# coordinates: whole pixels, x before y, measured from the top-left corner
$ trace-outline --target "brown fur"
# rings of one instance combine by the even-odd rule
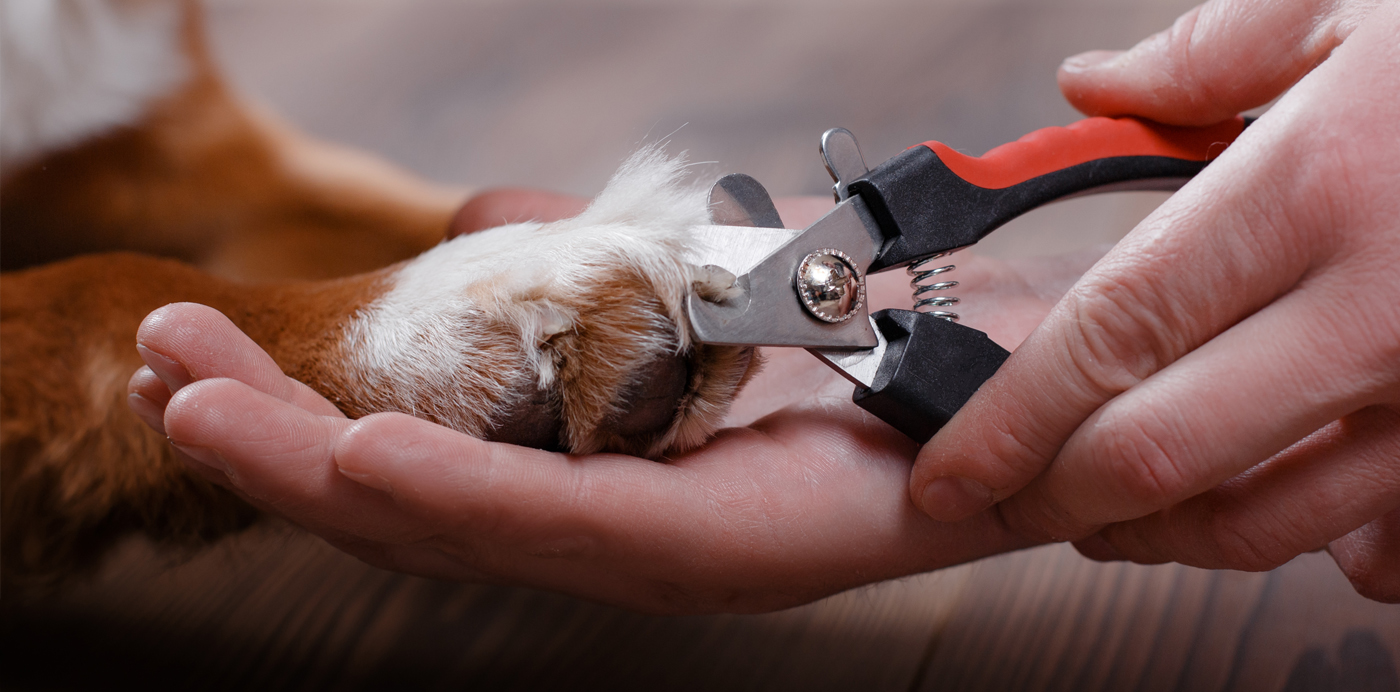
[[[315,383],[324,364],[332,364],[336,325],[374,296],[378,274],[327,282],[301,282],[248,286],[216,278],[178,262],[122,253],[84,257],[0,277],[0,372],[0,474],[3,478],[2,563],[7,582],[19,575],[46,577],[83,571],[114,536],[138,529],[159,540],[188,545],[205,542],[250,522],[254,512],[226,492],[191,476],[171,455],[165,439],[139,422],[125,407],[127,379],[142,363],[134,348],[137,327],[148,312],[176,300],[196,301],[218,308],[270,352],[285,369]]]
[[[9,171],[0,183],[0,262],[0,455],[0,572],[7,588],[59,580],[91,569],[117,537],[137,531],[168,545],[198,546],[251,523],[257,514],[234,496],[185,470],[162,437],[142,424],[125,406],[127,380],[142,363],[134,347],[137,327],[148,312],[172,302],[189,301],[214,306],[265,349],[288,375],[307,383],[353,418],[389,408],[360,376],[344,367],[344,329],[353,314],[383,291],[390,264],[422,252],[442,239],[465,193],[429,184],[363,154],[312,140],[241,103],[228,91],[208,60],[194,2],[185,0],[184,42],[196,70],[191,81],[154,105],[141,120]],[[620,270],[573,296],[556,296],[578,315],[576,329],[551,337],[545,346],[560,367],[553,387],[540,392],[518,349],[518,324],[492,323],[478,336],[489,354],[478,370],[497,379],[488,389],[501,393],[493,429],[487,409],[465,424],[466,432],[495,439],[579,451],[609,450],[644,453],[702,442],[694,427],[675,441],[669,429],[678,415],[714,420],[755,367],[746,349],[701,346],[684,355],[639,357],[638,335],[675,332],[645,278]],[[457,392],[423,391],[420,396],[458,402]],[[191,263],[111,251],[123,248]]]
[[[141,424],[125,407],[126,380],[142,364],[134,349],[136,329],[147,312],[173,301],[196,301],[219,308],[273,354],[288,372],[310,382],[325,378],[318,363],[333,363],[334,326],[369,297],[378,275],[324,283],[236,284],[176,262],[124,254],[96,255],[17,272],[12,270],[92,252],[128,249],[185,260],[217,273],[245,278],[330,277],[368,271],[414,255],[440,241],[465,193],[435,186],[361,153],[313,140],[236,100],[216,73],[205,49],[197,5],[184,0],[183,43],[195,73],[180,89],[153,104],[142,119],[8,171],[0,185],[0,261],[7,272],[0,281],[0,489],[3,493],[3,572],[7,586],[80,573],[119,535],[138,529],[163,542],[196,546],[252,521],[254,511],[227,493],[189,474],[172,456],[164,439]]]

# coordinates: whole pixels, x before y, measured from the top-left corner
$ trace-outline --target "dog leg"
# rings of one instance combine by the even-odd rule
[[[679,184],[682,163],[647,149],[630,160],[597,199],[578,217],[548,224],[516,224],[453,239],[410,261],[371,273],[330,281],[246,284],[220,279],[178,262],[127,254],[89,256],[0,277],[0,390],[4,568],[6,575],[64,575],[92,565],[113,536],[138,530],[165,542],[197,544],[244,525],[254,516],[240,501],[192,476],[171,456],[165,443],[122,406],[128,376],[142,364],[133,347],[141,318],[168,302],[192,300],[220,310],[272,356],[285,373],[308,384],[352,418],[380,411],[404,411],[476,436],[574,452],[613,451],[655,456],[692,447],[707,439],[757,364],[750,350],[692,343],[681,306],[689,289],[716,295],[726,289],[683,261],[689,228],[709,221],[704,194]]]

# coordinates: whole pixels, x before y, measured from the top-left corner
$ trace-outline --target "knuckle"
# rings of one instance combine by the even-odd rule
[[[1355,381],[1359,398],[1378,404],[1391,404],[1387,407],[1394,416],[1396,404],[1400,404],[1400,340],[1400,320],[1382,320],[1360,319],[1335,316],[1326,319],[1328,341],[1321,344],[1317,350],[1326,348],[1329,356],[1337,359],[1337,365]],[[1368,308],[1383,305],[1390,296],[1400,295],[1400,283],[1394,289],[1380,290],[1381,296],[1357,295],[1360,287],[1350,286],[1339,294],[1342,298],[1356,303],[1363,315]]]
[[[1203,569],[1228,569],[1256,572],[1269,571],[1287,562],[1303,551],[1296,548],[1295,533],[1289,525],[1259,521],[1242,513],[1235,502],[1212,493],[1194,499],[1195,508],[1180,515],[1174,507],[1139,519],[1108,526],[1101,533],[1105,541],[1124,558],[1140,563],[1174,562]]]
[[[990,458],[995,464],[1003,467],[1010,477],[1010,483],[1005,479],[989,477],[982,480],[999,493],[1014,489],[1007,486],[1030,478],[1040,473],[1051,463],[1053,455],[1062,442],[1049,436],[1049,431],[1041,427],[1024,425],[1024,421],[1035,419],[1035,414],[1025,402],[1013,400],[1018,409],[1007,415],[992,415],[984,419],[992,435],[992,443],[989,447],[993,453]]]
[[[1171,75],[1184,87],[1189,91],[1193,91],[1198,82],[1190,59],[1192,48],[1206,38],[1204,34],[1210,23],[1201,21],[1202,7],[1196,7],[1180,16],[1162,35],[1161,39],[1168,56],[1173,58],[1168,65]]]
[[[912,487],[921,488],[938,477],[950,474],[976,481],[991,489],[996,497],[1008,496],[1045,469],[1061,443],[1046,426],[1026,424],[1038,417],[1027,403],[1015,398],[1004,398],[1004,408],[976,410],[974,426],[947,426],[937,440],[926,445],[921,449],[912,473]]]
[[[1037,493],[1032,496],[1026,494],[1016,495],[994,506],[995,510],[1003,525],[1017,535],[1036,541],[1056,541],[1077,540],[1093,533],[1097,527],[1076,518],[1068,506],[1042,494]]]
[[[1202,68],[1209,69],[1210,65],[1194,58],[1200,46],[1212,44],[1211,29],[1216,23],[1209,17],[1202,17],[1203,12],[1211,12],[1210,5],[1196,7],[1183,14],[1168,28],[1150,36],[1130,51],[1154,67],[1152,96],[1143,106],[1150,112],[1140,114],[1149,116],[1171,107],[1167,104],[1185,104],[1190,106],[1190,112],[1197,112],[1212,102],[1209,90],[1212,85],[1208,75],[1201,72]]]
[[[1283,524],[1270,521],[1245,521],[1237,513],[1223,511],[1206,514],[1204,536],[1209,542],[1214,558],[1209,564],[1200,564],[1195,566],[1210,568],[1222,568],[1254,572],[1268,571],[1283,565],[1302,551],[1293,549],[1293,532]]]
[[[1114,395],[1127,390],[1173,360],[1183,349],[1174,308],[1162,300],[1150,279],[1150,271],[1132,270],[1136,274],[1147,274],[1129,282],[1100,277],[1075,291],[1073,298],[1073,312],[1065,335],[1065,351],[1071,359],[1069,364],[1085,383],[1102,393]]]
[[[1182,433],[1169,424],[1162,411],[1133,411],[1133,416],[1105,415],[1093,424],[1093,437],[1086,455],[1086,465],[1092,477],[1103,479],[1104,488],[1119,495],[1130,506],[1147,510],[1154,510],[1166,505],[1189,489],[1190,482],[1185,469],[1188,454]],[[1132,519],[1134,516],[1106,517],[1110,520]]]
[[[1219,102],[1215,91],[1214,67],[1211,61],[1203,61],[1196,59],[1200,47],[1218,43],[1220,39],[1216,30],[1222,23],[1218,17],[1202,15],[1217,9],[1202,6],[1181,16],[1170,29],[1170,43],[1172,59],[1169,68],[1171,76],[1180,88],[1180,94],[1192,100],[1197,109]]]

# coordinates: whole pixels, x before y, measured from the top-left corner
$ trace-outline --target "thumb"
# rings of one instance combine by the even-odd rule
[[[1128,51],[1092,51],[1066,59],[1058,73],[1059,86],[1069,102],[1084,114],[1112,116],[1134,115],[1169,124],[1190,126],[1213,124],[1275,99],[1323,60],[1342,42],[1375,6],[1379,0],[1299,0],[1287,3],[1270,0],[1211,0],[1180,17],[1171,28],[1146,39]]]

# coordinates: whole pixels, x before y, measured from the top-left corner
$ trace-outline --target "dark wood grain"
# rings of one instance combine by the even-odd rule
[[[140,685],[152,689],[366,690],[388,689],[653,689],[968,690],[1307,690],[1396,688],[1400,645],[1400,607],[1370,603],[1355,595],[1325,555],[1307,555],[1269,574],[1214,572],[1183,567],[1092,563],[1065,546],[1049,546],[842,594],[805,607],[759,616],[652,617],[527,589],[445,583],[387,573],[356,562],[313,538],[293,532],[258,531],[172,568],[143,544],[130,544],[97,582],[52,601],[6,602],[0,636],[5,689],[94,689]]]

